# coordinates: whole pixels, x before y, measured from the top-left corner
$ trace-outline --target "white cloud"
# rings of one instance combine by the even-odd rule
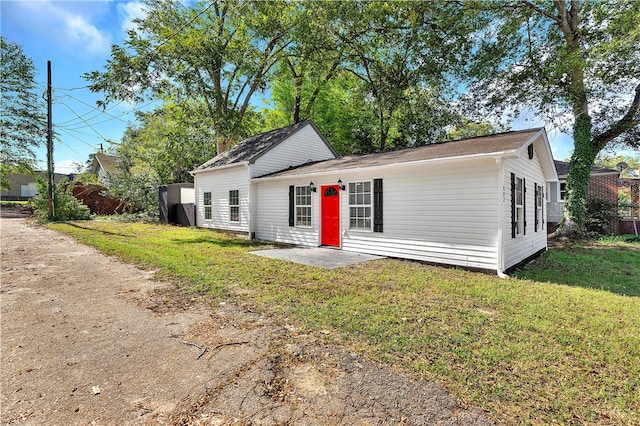
[[[121,26],[123,33],[135,27],[133,20],[137,18],[142,18],[146,17],[147,12],[144,7],[144,4],[138,1],[131,1],[133,2],[118,3],[118,13],[122,22],[121,21]]]
[[[94,26],[87,22],[82,16],[76,15],[68,15],[63,18],[67,28],[67,37],[76,45],[84,45],[90,54],[103,54],[109,51],[111,40],[108,34],[103,33]]]
[[[102,2],[77,2],[58,2],[51,0],[46,1],[26,1],[20,3],[20,8],[16,8],[17,18],[23,19],[29,32],[45,36],[48,43],[53,43],[67,51],[80,51],[90,56],[104,55],[109,53],[111,38],[108,33],[100,29],[90,21],[104,11]],[[93,7],[89,7],[93,3]]]

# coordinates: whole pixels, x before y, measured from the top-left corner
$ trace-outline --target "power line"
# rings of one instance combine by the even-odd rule
[[[69,95],[67,95],[63,96],[74,100],[82,104],[91,108],[95,111],[100,112],[98,113],[103,114],[118,120],[126,124],[128,124],[128,122],[120,117],[110,114],[105,111],[101,111],[97,108],[73,96]],[[87,113],[88,114],[83,114],[83,116],[89,114]]]
[[[95,150],[96,147],[93,145],[88,143],[84,140],[72,134],[65,130],[62,130],[62,132],[67,133],[67,135],[73,138],[90,147]],[[69,146],[65,144],[68,148]],[[79,156],[80,154],[76,152]]]
[[[97,131],[94,127],[80,116],[69,106],[65,103],[64,102],[60,102],[58,103],[66,107],[75,115],[85,123],[90,129],[94,131],[94,133],[103,139],[108,140],[104,136]]]

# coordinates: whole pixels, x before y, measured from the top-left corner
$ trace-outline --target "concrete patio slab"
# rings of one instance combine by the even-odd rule
[[[379,256],[328,248],[316,247],[309,248],[301,247],[288,248],[254,251],[249,253],[261,256],[271,258],[286,260],[311,266],[320,267],[328,269],[332,269],[385,258],[383,256]]]

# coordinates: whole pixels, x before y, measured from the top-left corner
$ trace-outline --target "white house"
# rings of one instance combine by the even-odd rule
[[[306,121],[247,139],[194,170],[197,226],[245,232],[252,238],[310,246],[328,246],[351,251],[504,272],[545,250],[547,246],[546,217],[544,191],[546,184],[558,180],[547,136],[544,128],[519,131],[375,154],[339,158],[312,122]]]

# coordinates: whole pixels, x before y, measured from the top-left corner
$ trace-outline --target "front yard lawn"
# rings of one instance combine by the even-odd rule
[[[640,245],[631,243],[593,243],[556,249],[517,275],[530,279],[502,279],[489,275],[398,260],[382,260],[334,270],[326,270],[255,256],[247,253],[266,246],[208,230],[148,224],[91,221],[72,224],[49,225],[101,250],[141,266],[156,269],[160,278],[173,280],[177,285],[207,294],[214,300],[228,299],[268,314],[281,323],[295,324],[298,328],[367,355],[371,359],[393,365],[417,377],[439,381],[457,397],[486,411],[500,424],[640,424]],[[583,261],[577,253],[592,256]]]

